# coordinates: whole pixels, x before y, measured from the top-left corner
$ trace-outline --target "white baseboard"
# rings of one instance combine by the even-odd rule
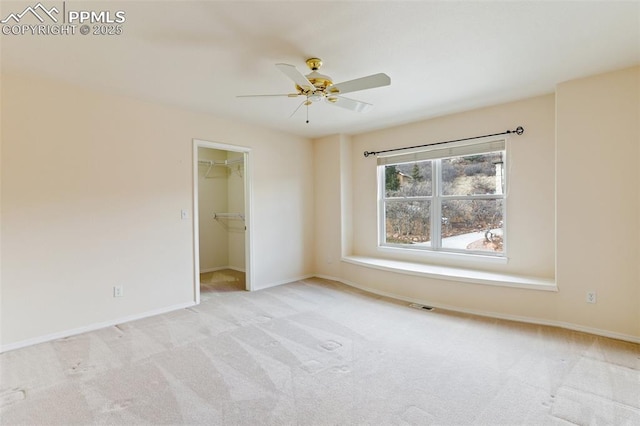
[[[0,353],[55,340],[105,328],[120,324],[145,318],[190,307],[198,304],[192,301],[184,303],[161,308],[111,320],[49,334],[3,345],[0,345]],[[297,281],[310,278],[315,275],[311,274],[267,284],[255,290],[264,289]],[[227,267],[214,268],[207,270],[203,270],[200,272],[212,272],[224,269],[231,269],[242,272],[244,271],[234,267],[226,266]]]
[[[317,276],[318,275],[312,274],[301,276],[270,283],[263,285],[262,284],[259,288],[255,288],[251,291],[265,289],[278,286],[280,285],[289,284],[294,282],[303,280]]]
[[[640,343],[640,337],[604,330],[561,321],[551,320],[497,313],[488,311],[469,309],[446,305],[404,296],[369,288],[351,281],[335,277],[315,274],[319,278],[338,282],[374,294],[412,303],[416,303],[450,311],[492,318],[508,320],[539,325],[551,326],[576,331],[583,332],[604,337],[636,343]]]
[[[37,344],[51,341],[105,328],[120,324],[145,318],[194,306],[197,304],[192,301],[145,312],[89,325],[59,332],[53,333],[0,346],[0,353],[9,351]]]
[[[369,288],[348,280],[320,274],[312,274],[292,278],[266,284],[255,290],[265,289],[314,277],[338,282],[374,294],[408,302],[426,305],[445,310],[487,317],[562,328],[635,343],[640,343],[639,337],[599,329],[566,322],[503,314],[493,312],[469,309],[446,305],[404,296]],[[0,346],[0,353],[80,334],[124,323],[149,317],[186,308],[197,305],[192,301],[145,312],[98,323],[24,340]]]

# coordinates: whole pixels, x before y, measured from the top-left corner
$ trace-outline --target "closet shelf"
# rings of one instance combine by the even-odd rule
[[[240,177],[242,177],[242,169],[244,165],[244,158],[236,158],[229,160],[198,160],[199,165],[208,166],[208,167],[204,175],[205,178],[212,178],[208,175],[213,167],[227,167],[230,172],[232,171],[232,166],[236,165],[235,170]]]
[[[199,160],[197,161],[201,164],[212,166],[224,166],[241,165],[245,162],[243,158],[235,158],[237,159],[225,160]]]
[[[214,218],[215,220],[224,219],[236,220],[240,220],[244,221],[244,215],[239,213],[213,213]]]

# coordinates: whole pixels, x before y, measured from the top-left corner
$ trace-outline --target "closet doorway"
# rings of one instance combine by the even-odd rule
[[[251,290],[250,191],[250,152],[248,148],[194,139],[193,144],[193,192],[195,303],[200,303],[201,296],[211,293],[228,291]]]

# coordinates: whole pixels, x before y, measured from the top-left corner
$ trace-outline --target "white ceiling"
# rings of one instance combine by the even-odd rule
[[[463,2],[441,1],[338,1],[291,1],[279,2],[185,1],[85,2],[67,0],[64,6],[68,9],[126,11],[122,36],[14,36],[0,35],[2,70],[36,74],[126,95],[163,102],[271,127],[310,138],[336,133],[353,134],[450,113],[553,92],[557,83],[640,63],[640,1],[568,1],[508,2],[485,1]],[[310,124],[306,124],[304,107],[290,119],[301,98],[235,98],[240,94],[292,93],[293,83],[274,66],[280,62],[295,65],[302,73],[309,73],[304,60],[310,57],[323,58],[322,73],[330,75],[336,83],[380,72],[390,75],[391,86],[350,93],[348,97],[375,104],[374,109],[364,115],[327,104],[313,104],[309,109]],[[1,19],[38,1],[1,3]],[[43,0],[45,7],[63,3]]]

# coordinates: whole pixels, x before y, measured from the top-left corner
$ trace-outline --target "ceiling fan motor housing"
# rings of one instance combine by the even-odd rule
[[[316,70],[306,76],[309,81],[313,84],[315,88],[319,90],[324,91],[333,84],[331,77],[318,73]]]
[[[313,71],[309,74],[305,76],[314,87],[313,92],[320,91],[322,95],[325,95],[328,88],[333,85],[332,77],[325,75],[321,74],[317,71],[322,65],[322,60],[318,58],[310,58],[306,60],[307,66]],[[297,90],[302,94],[306,94],[305,88],[296,85]]]

